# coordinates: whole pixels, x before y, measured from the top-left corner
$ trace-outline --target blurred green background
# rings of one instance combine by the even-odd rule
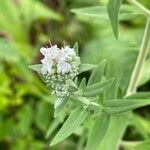
[[[43,46],[49,46],[49,39],[51,39],[51,43],[62,46],[64,41],[71,46],[76,42],[78,42],[80,47],[80,55],[83,62],[90,63],[97,63],[103,59],[107,59],[107,65],[106,76],[115,76],[118,80],[118,84],[125,93],[137,55],[140,46],[146,20],[145,18],[140,15],[136,15],[133,17],[125,16],[120,23],[119,41],[114,38],[109,20],[104,17],[97,15],[94,18],[84,14],[76,12],[76,10],[70,11],[71,9],[92,6],[101,6],[106,4],[108,0],[0,0],[0,150],[46,150],[50,149],[55,150],[76,150],[79,139],[79,135],[77,133],[55,147],[50,148],[49,143],[55,132],[61,126],[61,119],[53,122],[53,104],[54,98],[37,75],[36,73],[29,70],[28,65],[39,63],[42,57],[38,50]],[[135,140],[150,139],[150,114],[149,107],[145,107],[138,110],[135,113],[134,121],[131,121],[131,126],[128,128],[124,137],[125,140]],[[150,58],[148,57],[144,65],[139,84],[139,91],[150,91]],[[139,1],[150,9],[150,4],[148,0],[141,0]],[[86,76],[88,79],[88,74],[82,74],[82,76]],[[47,132],[50,127],[49,134]]]

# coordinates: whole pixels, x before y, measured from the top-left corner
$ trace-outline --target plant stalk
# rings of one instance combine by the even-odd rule
[[[126,96],[130,96],[128,95],[135,93],[136,91],[139,78],[143,64],[148,53],[150,45],[150,16],[147,20],[147,21],[146,25],[143,39],[140,49],[136,64],[135,63],[135,67],[132,73],[128,89],[127,90]]]
[[[141,14],[142,12],[146,17],[150,17],[150,11],[141,4],[135,0],[127,0],[127,1],[137,8],[140,12],[141,10]]]

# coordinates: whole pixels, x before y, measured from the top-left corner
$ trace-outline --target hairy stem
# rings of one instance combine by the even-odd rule
[[[143,39],[139,53],[136,64],[135,63],[135,67],[132,73],[129,86],[126,94],[127,96],[135,92],[136,92],[137,85],[140,73],[145,59],[148,53],[149,48],[150,44],[150,16],[147,21],[146,28],[145,26],[145,31]]]
[[[146,16],[149,17],[150,15],[150,11],[141,4],[135,0],[126,0],[134,6]]]

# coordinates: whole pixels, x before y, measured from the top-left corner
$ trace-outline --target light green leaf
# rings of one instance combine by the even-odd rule
[[[92,85],[93,84],[101,81],[104,71],[106,63],[106,60],[104,60],[100,62],[97,66],[98,67],[95,67],[89,79],[88,84],[88,85]]]
[[[90,64],[85,64],[81,63],[79,70],[79,74],[80,73],[91,70],[97,66],[98,65]]]
[[[150,98],[150,92],[137,92],[137,93],[127,96],[126,99],[146,99]]]
[[[108,13],[107,11],[107,7],[105,6],[94,6],[90,7],[86,7],[82,8],[72,9],[71,12],[76,14],[77,15],[84,16],[88,18],[102,19],[108,21],[109,19]],[[122,5],[120,11],[119,20],[127,20],[135,18],[139,16],[140,14],[136,9],[129,5]]]
[[[135,126],[136,130],[142,135],[144,139],[149,139],[150,131],[149,129],[150,125],[150,121],[143,117],[137,114],[133,113],[132,116],[131,121],[131,125]]]
[[[125,150],[149,150],[150,148],[150,140],[146,140],[144,141],[137,141],[129,142],[123,141],[122,144]]]
[[[112,84],[114,82],[115,78],[112,78],[105,81],[101,82],[99,82],[98,83],[88,86],[87,87],[84,91],[83,89],[83,96],[88,97],[96,96],[97,95],[103,92],[109,88]]]
[[[28,67],[33,70],[39,72],[41,72],[42,66],[42,64],[38,64],[34,65],[29,65]]]
[[[87,148],[85,149],[90,150],[98,150],[98,148],[107,130],[109,125],[110,117],[107,115],[103,113],[98,116],[96,116],[95,120],[92,127],[91,128],[88,139],[87,144]]]
[[[64,109],[68,101],[68,97],[64,97],[66,98],[58,98],[55,102],[54,106],[55,110],[54,115],[55,118],[59,116]]]
[[[68,84],[68,88],[70,92],[76,92],[78,89],[77,85],[71,80],[67,80],[66,83]]]
[[[35,122],[36,126],[40,129],[44,131],[46,131],[47,128],[51,118],[50,117],[51,113],[50,109],[51,111],[50,107],[51,108],[49,104],[49,103],[42,101],[37,104],[36,112],[35,115],[36,113]]]
[[[52,146],[56,144],[61,142],[63,140],[69,136],[83,123],[85,119],[88,115],[88,111],[86,109],[80,108],[76,108],[78,109],[74,110],[65,122],[54,138],[51,143],[50,145]]]
[[[136,99],[138,100],[134,99],[118,99],[114,100],[108,100],[103,103],[104,108],[102,109],[106,112],[111,114],[116,113],[120,113],[136,109],[140,107],[147,106],[145,105],[150,105],[150,99]]]
[[[79,86],[79,89],[84,90],[86,87],[86,78],[83,78]]]
[[[102,141],[99,147],[99,150],[117,150],[118,148],[118,141],[120,141],[121,137],[122,137],[128,122],[130,115],[130,113],[124,113],[117,115],[113,115],[110,117],[110,121],[109,126],[107,132],[102,140]]]
[[[114,34],[117,39],[118,37],[118,30],[119,18],[118,20],[119,16],[118,18],[120,9],[122,2],[122,0],[109,0],[107,7],[108,14],[111,22]]]
[[[48,129],[45,137],[46,137],[47,140],[56,129],[60,124],[62,122],[60,120],[56,118],[50,125]]]
[[[79,47],[77,42],[76,42],[73,47],[76,53],[76,55],[79,55]]]
[[[140,76],[138,84],[138,86],[140,86],[144,84],[149,81],[150,81],[150,59],[148,59],[144,62],[143,66]]]
[[[5,60],[11,62],[9,61],[16,62],[20,61],[20,57],[19,54],[18,54],[16,49],[12,44],[1,38],[0,39],[0,59]]]

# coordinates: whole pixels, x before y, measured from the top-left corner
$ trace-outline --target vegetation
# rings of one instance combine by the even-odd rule
[[[0,0],[0,101],[0,150],[24,150],[28,149],[35,150],[42,150],[46,149],[59,150],[114,150],[118,149],[129,150],[150,150],[150,114],[149,110],[150,98],[150,56],[149,52],[150,42],[150,10],[149,12],[150,3],[146,0],[73,0],[66,0],[62,1],[56,0]],[[51,44],[62,48],[65,44],[76,50],[76,57],[80,56],[80,63],[77,78],[71,78],[67,84],[70,93],[64,99],[63,103],[58,103],[58,94],[52,94],[52,88],[44,84],[45,80],[41,74],[41,65],[33,65],[40,64],[43,56],[40,52],[41,47],[51,47]],[[34,70],[30,70],[29,67]]]

